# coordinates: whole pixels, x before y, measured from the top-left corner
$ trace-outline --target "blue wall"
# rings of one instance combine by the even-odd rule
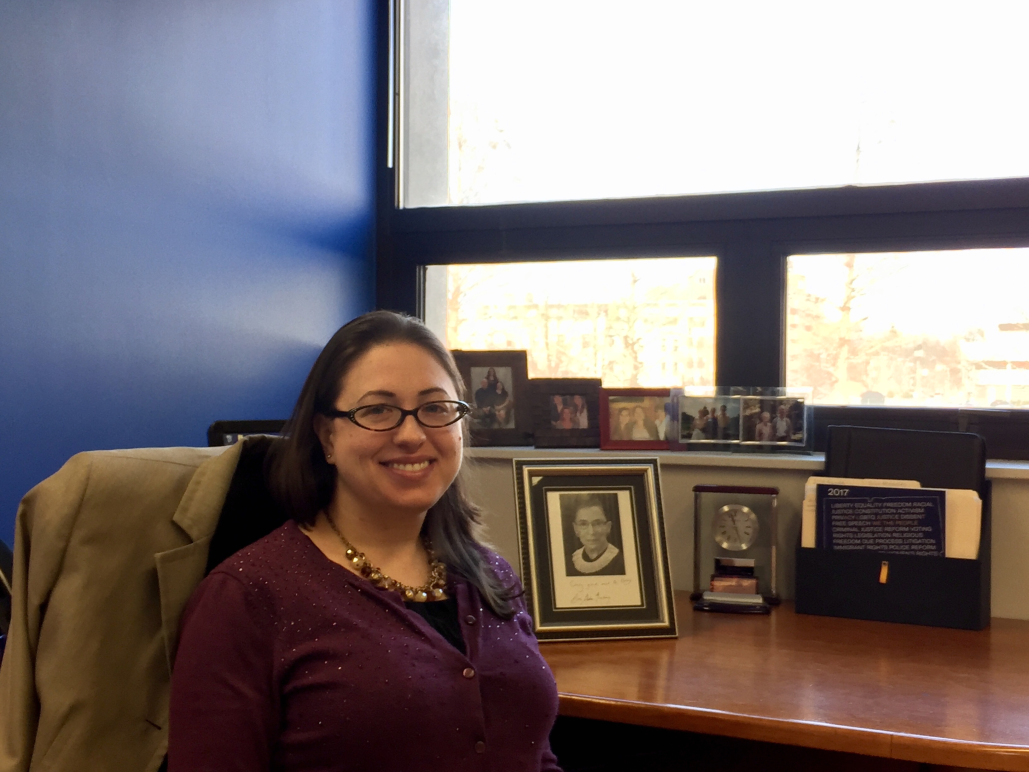
[[[0,537],[10,543],[17,504],[24,492],[81,449],[206,444],[206,428],[213,420],[286,417],[316,352],[340,324],[373,306],[374,22],[372,0],[154,0],[6,0],[0,4]]]

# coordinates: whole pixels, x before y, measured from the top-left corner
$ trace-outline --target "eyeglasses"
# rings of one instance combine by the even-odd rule
[[[364,429],[374,431],[389,431],[400,426],[407,416],[413,416],[420,425],[427,428],[442,428],[458,422],[471,411],[471,407],[462,401],[446,400],[428,402],[410,410],[387,404],[379,404],[363,406],[348,411],[332,410],[323,411],[326,416],[337,418],[345,418]]]

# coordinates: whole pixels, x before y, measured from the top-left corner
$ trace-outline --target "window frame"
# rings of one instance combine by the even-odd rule
[[[424,267],[431,264],[512,262],[668,256],[716,256],[716,383],[720,386],[772,386],[785,384],[786,266],[788,255],[851,252],[895,252],[982,248],[1029,248],[1029,178],[794,190],[633,199],[402,209],[397,207],[397,182],[389,138],[399,111],[389,109],[396,92],[389,75],[393,56],[390,1],[377,5],[377,141],[376,306],[422,316]],[[1021,436],[1029,437],[1029,411],[946,408],[892,408],[869,411],[859,407],[815,407],[816,451],[828,421],[915,428],[927,425],[996,434],[994,427],[1023,426]],[[1029,443],[1005,429],[991,445],[991,457],[1029,458]]]

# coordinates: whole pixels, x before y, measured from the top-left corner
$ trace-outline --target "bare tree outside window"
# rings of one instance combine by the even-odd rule
[[[815,404],[856,404],[978,406],[1029,406],[1029,299],[1025,290],[1029,276],[1029,248],[927,252],[791,256],[788,261],[787,386],[812,387]]]
[[[598,377],[609,387],[711,386],[714,381],[715,257],[430,266],[425,314],[451,349],[478,350],[527,349],[530,378]]]

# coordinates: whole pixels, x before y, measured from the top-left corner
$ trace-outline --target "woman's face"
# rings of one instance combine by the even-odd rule
[[[314,426],[332,465],[337,469],[336,492],[337,505],[367,516],[423,513],[440,499],[456,477],[462,462],[462,422],[441,428],[424,428],[411,416],[407,416],[399,427],[385,432],[368,431],[345,418],[330,419],[319,415]],[[455,387],[443,367],[424,349],[411,343],[389,343],[372,348],[357,360],[345,376],[335,407],[344,411],[365,405],[386,404],[412,409],[429,401],[457,399]]]
[[[496,390],[498,394],[500,394],[504,392],[504,385],[502,382],[498,381],[496,385]]]
[[[497,379],[495,368],[489,367],[487,373],[487,379],[492,380]]]
[[[622,408],[619,412],[619,426],[625,426],[630,420],[630,412],[628,408]]]
[[[561,413],[561,420],[566,422],[570,422],[572,417],[572,411],[570,407],[563,407]]]
[[[577,409],[581,409],[584,405],[584,398],[580,395],[575,395],[573,398],[573,403]]]
[[[645,418],[645,410],[640,406],[634,407],[633,416],[635,423],[643,423]]]
[[[606,548],[612,527],[612,524],[601,507],[593,505],[582,508],[577,512],[573,521],[573,528],[576,535],[584,546],[595,552]]]

